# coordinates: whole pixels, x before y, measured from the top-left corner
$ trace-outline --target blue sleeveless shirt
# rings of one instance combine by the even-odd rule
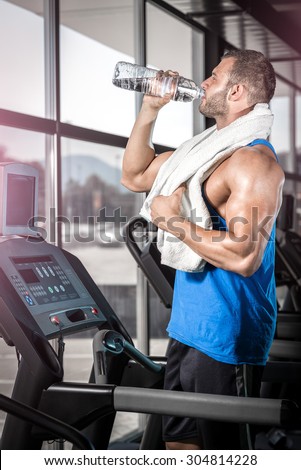
[[[167,329],[169,336],[219,361],[232,364],[248,364],[265,365],[275,332],[277,309],[275,280],[274,275],[275,245],[275,225],[265,250],[262,262],[258,270],[251,277],[244,277],[239,274],[216,267],[207,262],[203,272],[197,273],[191,273],[180,271],[176,272],[172,310],[171,318]],[[225,222],[203,196],[213,221],[213,229],[220,230],[228,230]],[[247,146],[263,144],[275,151],[270,143],[266,140],[256,139]]]

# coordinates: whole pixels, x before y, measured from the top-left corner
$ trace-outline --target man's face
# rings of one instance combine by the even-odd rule
[[[205,96],[202,100],[199,107],[200,112],[207,117],[214,118],[218,116],[223,116],[228,114],[229,108],[227,98],[229,90],[228,83],[230,72],[234,62],[235,58],[228,58],[222,60],[219,64],[213,71],[211,77],[207,78],[200,86],[205,90]]]

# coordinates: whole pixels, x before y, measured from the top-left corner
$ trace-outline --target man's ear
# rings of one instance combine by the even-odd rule
[[[245,92],[245,88],[244,85],[240,84],[236,84],[231,87],[228,93],[228,100],[231,101],[236,101],[240,99],[244,93]]]

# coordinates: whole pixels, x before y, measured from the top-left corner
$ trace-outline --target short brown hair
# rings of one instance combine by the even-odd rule
[[[249,104],[253,106],[258,103],[269,103],[274,94],[276,85],[276,80],[274,68],[268,59],[260,52],[252,50],[230,50],[225,53],[221,59],[234,57],[235,61],[230,74],[228,85],[233,86],[234,84],[241,83],[246,86],[248,93],[248,98]]]

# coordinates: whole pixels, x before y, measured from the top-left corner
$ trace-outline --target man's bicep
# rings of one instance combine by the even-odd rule
[[[163,164],[173,153],[173,151],[167,151],[155,157],[154,159],[148,167],[143,173],[141,176],[141,183],[143,187],[143,191],[149,191],[153,185],[153,184],[160,169]]]

